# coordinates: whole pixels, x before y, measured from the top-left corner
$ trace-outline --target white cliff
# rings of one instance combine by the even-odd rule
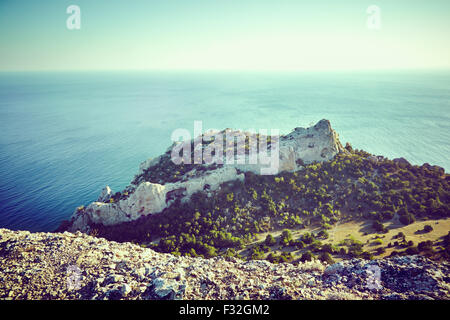
[[[257,174],[261,173],[269,165],[260,163],[254,164],[226,164],[206,170],[207,166],[202,164],[194,165],[192,169],[182,175],[178,181],[157,183],[136,179],[156,167],[163,159],[163,155],[154,159],[150,159],[142,163],[134,180],[135,186],[123,193],[127,196],[116,201],[112,196],[112,191],[108,186],[103,189],[97,201],[90,204],[86,207],[77,208],[72,217],[70,223],[69,231],[80,231],[87,232],[92,224],[102,224],[106,226],[135,220],[143,216],[160,212],[171,205],[177,199],[184,201],[189,201],[191,195],[198,191],[205,191],[212,192],[219,189],[221,184],[228,181],[239,180],[243,181],[245,177],[244,172],[252,171]],[[329,160],[333,158],[337,153],[345,151],[340,142],[337,133],[332,129],[329,120],[321,120],[315,126],[307,128],[297,128],[292,132],[284,136],[272,138],[272,141],[279,141],[279,147],[272,143],[272,156],[276,156],[276,169],[274,173],[285,171],[295,171],[301,169],[304,164]],[[249,157],[238,153],[236,158],[242,157]],[[168,151],[176,145],[175,143]]]

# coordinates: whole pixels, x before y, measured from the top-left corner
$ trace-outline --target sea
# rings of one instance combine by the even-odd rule
[[[450,71],[298,72],[206,72],[186,71],[106,72],[0,72],[0,228],[36,231],[54,231],[64,219],[69,219],[76,207],[95,201],[104,185],[109,185],[115,193],[129,184],[142,161],[161,154],[172,144],[171,136],[175,129],[185,129],[193,134],[195,121],[202,121],[202,129],[277,129],[286,134],[296,127],[307,127],[322,119],[328,119],[343,143],[350,142],[353,147],[390,158],[403,157],[413,164],[429,163],[450,170]]]

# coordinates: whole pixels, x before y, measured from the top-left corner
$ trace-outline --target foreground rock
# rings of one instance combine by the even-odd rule
[[[88,232],[92,224],[100,224],[108,226],[138,219],[143,216],[160,212],[171,205],[175,200],[188,201],[194,192],[206,190],[212,192],[219,189],[221,184],[235,180],[244,180],[244,172],[253,172],[257,174],[274,174],[284,171],[297,171],[304,165],[316,161],[321,162],[333,158],[337,153],[346,151],[340,142],[337,133],[332,129],[329,120],[321,120],[314,126],[307,128],[297,128],[286,136],[265,136],[247,132],[227,130],[205,134],[192,140],[172,145],[166,153],[154,159],[150,159],[142,163],[131,185],[114,197],[112,190],[107,186],[102,191],[97,200],[86,207],[80,206],[74,213],[68,225],[63,230]],[[249,138],[247,145],[234,153],[234,138],[225,143],[227,150],[219,149],[223,163],[215,159],[215,163],[207,165],[200,160],[199,164],[194,164],[199,153],[202,160],[212,144],[204,141],[206,136],[210,138],[219,136],[232,137],[243,136]],[[190,164],[174,165],[171,157],[174,150],[184,150],[183,146],[189,147]],[[225,153],[232,150],[233,158],[227,163]],[[256,141],[264,141],[266,148],[260,146],[256,149]],[[219,145],[219,141],[223,149],[223,140],[213,141]],[[253,149],[255,158],[249,157]],[[254,146],[249,141],[255,142]]]
[[[266,261],[245,262],[240,260],[219,258],[209,259],[181,257],[160,253],[129,243],[117,243],[79,233],[33,233],[0,229],[0,298],[5,299],[449,299],[450,267],[447,263],[438,264],[420,256],[413,256],[371,261],[356,259],[326,266],[318,262],[274,265]]]

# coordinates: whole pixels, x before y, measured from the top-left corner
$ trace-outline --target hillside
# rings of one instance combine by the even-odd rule
[[[266,261],[252,261],[246,262],[233,258],[218,257],[210,259],[183,257],[160,253],[129,243],[118,243],[80,233],[34,233],[0,229],[0,299],[7,299],[446,299],[450,299],[448,274],[450,269],[449,263],[436,263],[419,255],[370,261],[355,259],[327,266],[318,261],[295,264],[273,264]]]
[[[449,299],[450,215],[450,177],[442,168],[427,164],[416,166],[401,158],[392,160],[355,149],[348,143],[343,147],[329,121],[323,120],[309,128],[297,128],[288,135],[276,137],[250,133],[244,141],[242,153],[231,154],[235,159],[248,160],[251,156],[251,150],[276,156],[277,172],[266,174],[267,166],[239,162],[228,164],[190,163],[186,154],[195,158],[197,150],[211,153],[211,144],[216,143],[215,155],[226,157],[229,150],[234,150],[234,138],[217,138],[228,130],[215,132],[216,137],[204,145],[198,144],[204,137],[173,144],[162,156],[144,161],[130,185],[120,192],[113,192],[108,186],[104,188],[96,201],[76,209],[70,220],[62,223],[56,233],[33,233],[0,229],[1,297],[16,299],[334,299]],[[174,153],[183,150],[183,161],[174,164]],[[236,137],[243,132],[231,131]]]
[[[440,167],[427,164],[416,166],[402,158],[391,160],[381,156],[375,156],[361,150],[354,150],[348,142],[344,149],[328,120],[323,120],[308,129],[298,128],[288,135],[279,137],[281,167],[285,169],[274,175],[259,174],[260,166],[237,165],[173,164],[170,155],[178,144],[171,146],[165,154],[143,163],[132,184],[123,191],[114,193],[107,186],[97,200],[87,207],[81,206],[76,210],[71,220],[62,224],[58,231],[81,231],[111,240],[134,242],[157,251],[179,255],[209,257],[222,256],[249,259],[266,259],[272,262],[308,261],[317,258],[328,263],[353,258],[371,259],[397,255],[421,254],[436,260],[448,260],[450,256],[450,176]],[[255,140],[274,146],[274,137],[257,135]],[[193,147],[190,154],[194,156],[196,139],[183,144]],[[251,140],[247,139],[245,144],[247,150]]]

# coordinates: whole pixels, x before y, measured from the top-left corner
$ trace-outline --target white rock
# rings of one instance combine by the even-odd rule
[[[120,291],[122,295],[123,297],[124,295],[124,297],[128,295],[132,290],[130,286],[131,285],[129,285],[125,283],[121,286]]]
[[[85,232],[89,231],[91,224],[101,224],[107,226],[138,219],[143,216],[160,212],[171,205],[175,198],[179,198],[184,202],[189,200],[193,193],[207,189],[209,193],[219,189],[220,185],[224,182],[238,180],[243,181],[245,176],[242,172],[252,171],[257,174],[269,166],[266,164],[225,164],[224,166],[204,172],[200,175],[194,177],[195,168],[186,174],[187,181],[162,184],[147,182],[141,182],[127,198],[120,200],[116,203],[105,203],[113,193],[107,185],[103,190],[97,201],[92,203],[85,208],[75,210],[72,216],[69,230],[73,232],[79,230]],[[301,169],[303,165],[316,161],[324,161],[333,158],[337,153],[345,151],[338,139],[337,133],[332,129],[328,120],[321,120],[315,126],[308,128],[297,128],[289,134],[279,139],[279,149],[278,166],[275,173],[283,171],[295,171]],[[148,159],[141,164],[138,175],[159,162],[162,156],[152,159]]]
[[[110,197],[111,199],[112,192],[111,188],[107,185],[102,190],[97,200],[97,202],[104,202],[109,201]]]

